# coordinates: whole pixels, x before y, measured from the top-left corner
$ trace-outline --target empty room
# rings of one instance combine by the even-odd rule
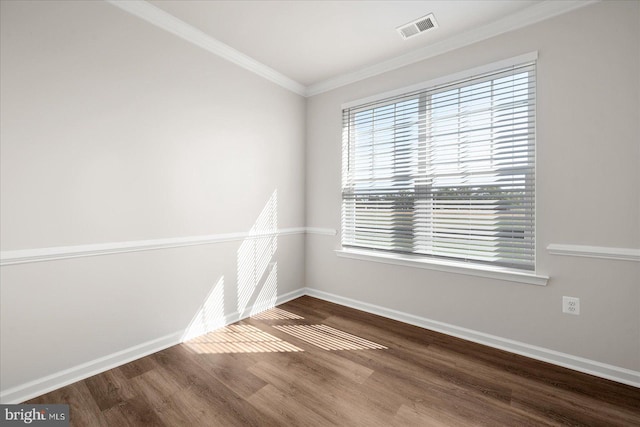
[[[0,0],[0,425],[148,426],[640,426],[640,1],[521,0],[391,1]]]

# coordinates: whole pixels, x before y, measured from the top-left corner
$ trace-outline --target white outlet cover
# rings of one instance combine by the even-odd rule
[[[563,313],[566,313],[576,315],[580,315],[580,299],[576,297],[563,296],[563,306],[562,304]]]

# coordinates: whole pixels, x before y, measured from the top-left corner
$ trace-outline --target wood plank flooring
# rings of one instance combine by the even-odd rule
[[[69,403],[71,425],[82,426],[461,426],[475,425],[498,426],[552,426],[556,425],[617,426],[640,426],[640,389],[591,376],[305,296],[257,316],[33,399],[27,403]]]

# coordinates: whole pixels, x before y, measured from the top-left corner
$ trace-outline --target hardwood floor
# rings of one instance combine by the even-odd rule
[[[308,297],[302,297],[260,315],[33,399],[26,403],[69,403],[71,425],[84,426],[382,426],[543,426],[547,425],[640,426],[640,389],[616,383]]]

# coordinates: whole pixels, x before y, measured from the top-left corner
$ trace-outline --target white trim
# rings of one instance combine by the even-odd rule
[[[549,244],[546,249],[550,254],[557,255],[605,259],[631,261],[640,262],[640,249],[627,248],[609,247],[558,244]]]
[[[300,297],[306,295],[424,328],[546,362],[636,387],[640,387],[640,372],[631,370],[544,348],[421,317],[310,288],[301,288],[279,296],[275,302],[276,306]],[[13,404],[25,401],[132,361],[181,343],[186,330],[182,330],[129,348],[11,388],[0,392],[0,404]],[[238,311],[225,316],[225,324],[230,324],[249,316],[241,317]],[[256,312],[248,307],[243,313]]]
[[[0,392],[0,403],[5,404],[17,404],[87,378],[133,361],[181,343],[186,330],[163,336],[96,359],[26,383],[22,384]],[[305,289],[301,288],[282,295],[276,299],[275,305],[279,305],[304,295]],[[246,315],[242,316],[237,312],[225,316],[225,325],[241,320],[256,312],[258,307],[252,307],[245,310]],[[267,309],[271,306],[259,308]]]
[[[185,40],[256,74],[294,93],[305,96],[306,92],[305,86],[294,80],[221,42],[198,29],[155,6],[143,0],[105,0],[106,2],[150,23]]]
[[[104,0],[109,3],[156,26],[281,86],[286,89],[303,96],[309,97],[412,64],[493,37],[551,18],[597,2],[600,0],[582,0],[560,1],[548,0],[486,25],[374,65],[318,82],[306,87],[300,83],[238,51],[144,0]]]
[[[391,59],[348,73],[313,84],[307,87],[305,96],[313,96],[378,75],[430,58],[530,25],[597,2],[600,0],[583,0],[563,1],[547,0],[497,21],[476,29],[451,37],[442,41]]]
[[[468,79],[488,73],[518,65],[532,62],[537,60],[538,56],[538,52],[535,51],[469,69],[416,84],[374,95],[342,104],[341,109],[346,109],[380,101],[392,97],[399,96],[418,91],[435,88],[439,86]]]
[[[379,306],[340,296],[311,288],[306,288],[307,295],[384,317],[467,340],[556,365],[636,387],[640,387],[640,372],[615,366],[537,346],[445,323]]]
[[[504,268],[474,264],[472,265],[461,262],[434,259],[423,257],[415,257],[404,255],[361,250],[347,249],[342,248],[334,251],[340,257],[396,265],[420,268],[473,276],[520,283],[542,286],[546,286],[550,277],[542,275]]]
[[[56,247],[4,251],[0,252],[0,266],[5,266],[28,263],[112,254],[184,247],[186,246],[205,245],[231,241],[297,234],[306,233],[306,227],[293,227],[275,230],[271,232],[252,233],[248,232],[241,232],[196,236],[158,239],[138,241],[131,241]]]
[[[5,404],[13,404],[20,403],[70,384],[141,358],[179,343],[182,332],[176,332],[111,354],[35,380],[4,390],[0,394],[0,403]]]
[[[323,235],[334,236],[338,233],[336,229],[329,228],[313,227],[306,227],[306,233],[309,234]]]

